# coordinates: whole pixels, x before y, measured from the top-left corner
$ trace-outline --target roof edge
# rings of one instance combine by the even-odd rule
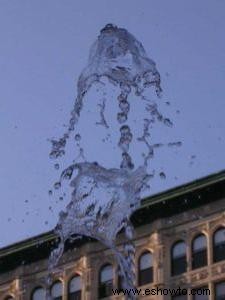
[[[168,200],[172,198],[186,194],[189,192],[192,192],[198,189],[203,188],[218,182],[225,180],[225,170],[224,170],[217,172],[192,181],[176,187],[171,189],[166,190],[162,192],[146,197],[141,201],[142,203],[141,208],[143,208],[147,206],[152,205],[165,200]]]
[[[155,194],[145,198],[141,202],[141,209],[172,198],[186,194],[189,192],[192,192],[198,189],[206,187],[219,182],[225,179],[225,170],[223,170],[218,172],[192,181],[183,185],[178,186],[174,188]],[[10,245],[0,248],[0,258],[10,254],[24,250],[33,246],[40,242],[42,243],[54,240],[57,237],[53,230],[46,232],[25,240],[20,241]]]

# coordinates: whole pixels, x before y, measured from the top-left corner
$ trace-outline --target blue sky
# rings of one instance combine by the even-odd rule
[[[175,124],[173,130],[160,127],[156,133],[161,141],[181,140],[183,144],[182,148],[175,149],[161,148],[152,162],[152,169],[156,169],[156,176],[151,185],[151,193],[155,193],[221,170],[225,168],[225,139],[224,135],[225,125],[225,107],[224,103],[225,87],[225,42],[224,38],[225,2],[221,0],[182,1],[178,0],[165,1],[137,0],[112,1],[98,0],[94,1],[50,0],[40,1],[26,0],[16,1],[0,0],[0,32],[1,36],[0,53],[0,135],[1,139],[0,156],[0,247],[7,245],[52,229],[56,224],[59,211],[64,208],[69,199],[59,202],[57,196],[48,197],[48,191],[59,176],[48,157],[50,146],[48,138],[60,136],[66,123],[76,95],[76,81],[87,61],[89,48],[96,38],[100,29],[108,23],[113,23],[128,30],[143,44],[147,53],[157,64],[157,68],[161,74],[164,93],[163,101],[170,101],[171,105],[166,111],[172,118]],[[157,175],[161,170],[166,173],[166,180],[162,180]],[[109,163],[114,160],[112,152],[108,158]],[[89,136],[89,143],[94,142],[94,136]],[[67,164],[66,159],[61,164]]]

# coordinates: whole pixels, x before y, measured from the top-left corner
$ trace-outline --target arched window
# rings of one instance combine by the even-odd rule
[[[218,282],[220,283],[216,283],[215,286],[215,300],[225,300],[225,282]]]
[[[41,300],[45,299],[46,295],[45,289],[41,287],[36,287],[38,288],[35,288],[32,294],[32,295],[31,299],[34,300]]]
[[[225,260],[225,228],[220,228],[214,233],[213,238],[213,261],[216,262],[223,260]]]
[[[55,300],[62,300],[62,282],[60,281],[58,281],[54,283],[53,284],[51,288],[51,296],[52,298],[50,299]]]
[[[145,252],[140,256],[138,266],[138,282],[139,286],[141,286],[153,282],[153,264],[152,253],[148,252]]]
[[[192,244],[192,269],[194,269],[202,267],[207,265],[207,243],[206,238],[204,234],[201,234],[199,235],[193,239]]]
[[[99,275],[99,299],[104,298],[109,296],[112,295],[113,283],[113,269],[112,265],[108,264],[101,268]]]
[[[177,241],[173,246],[171,250],[171,272],[172,276],[178,275],[183,273],[186,272],[187,268],[186,249],[186,245],[184,241]]]
[[[68,291],[68,300],[81,300],[82,294],[82,286],[81,277],[79,275],[75,275],[69,282]]]

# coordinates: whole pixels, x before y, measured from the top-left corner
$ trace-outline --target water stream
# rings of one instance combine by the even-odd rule
[[[61,212],[55,232],[60,238],[59,246],[51,254],[49,261],[49,268],[50,272],[54,269],[63,253],[65,241],[75,235],[80,236],[86,236],[96,239],[111,249],[115,255],[118,263],[122,279],[122,287],[127,288],[133,288],[135,284],[134,261],[135,249],[132,241],[133,237],[133,229],[130,219],[133,212],[140,207],[141,193],[148,185],[150,177],[147,170],[149,160],[153,157],[155,148],[161,144],[151,144],[151,137],[150,130],[155,122],[160,122],[168,126],[172,126],[172,122],[159,111],[157,103],[161,94],[160,75],[153,60],[148,57],[141,43],[125,29],[108,24],[101,31],[97,39],[91,48],[87,67],[82,71],[77,84],[77,95],[67,130],[61,138],[52,140],[52,149],[49,157],[57,160],[64,155],[68,140],[72,137],[79,149],[79,155],[83,161],[79,162],[75,159],[73,163],[63,170],[59,181],[54,184],[56,189],[62,188],[65,181],[69,182],[71,190],[71,199],[65,210]],[[97,86],[102,91],[107,85],[116,87],[118,94],[114,100],[118,108],[115,118],[119,129],[119,137],[117,144],[122,156],[117,167],[107,168],[96,162],[90,162],[85,159],[85,152],[80,144],[83,135],[75,130],[79,121],[86,99],[89,90]],[[134,100],[132,94],[137,98],[145,112],[142,122],[142,135],[137,138],[132,130],[130,114]],[[108,138],[115,128],[110,127],[110,121],[105,112],[109,103],[109,95],[105,91],[100,98],[97,109],[99,113],[99,120],[95,127],[102,126],[109,132]],[[131,146],[134,141],[143,144],[146,150],[141,163],[136,165],[130,151]],[[123,250],[119,250],[116,245],[116,239],[118,234],[123,228],[125,233],[125,241]],[[147,90],[154,90],[155,97],[146,96]],[[59,170],[59,164],[55,162],[55,168]]]

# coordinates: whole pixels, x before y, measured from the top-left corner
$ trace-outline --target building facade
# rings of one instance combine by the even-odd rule
[[[135,265],[136,275],[137,299],[210,300],[225,300],[225,172],[222,172],[143,200],[141,209],[134,214],[132,221],[135,226],[135,235],[134,242],[136,249]],[[47,268],[50,251],[55,247],[58,242],[52,231],[43,235],[0,249],[0,300],[12,299],[37,300],[46,299],[46,291],[51,294],[52,299],[59,300],[125,299],[123,292],[119,290],[121,286],[117,263],[111,251],[96,241],[85,238],[81,240],[67,243],[65,252],[54,272],[51,288],[47,289],[46,279],[48,274]],[[123,232],[118,236],[118,248],[123,246]]]

